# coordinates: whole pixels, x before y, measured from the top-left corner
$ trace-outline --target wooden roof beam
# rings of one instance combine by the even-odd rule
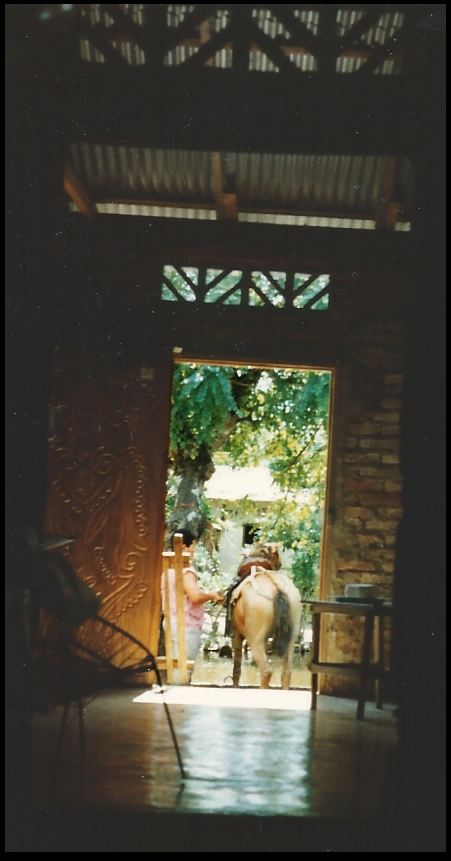
[[[84,63],[73,67],[73,78],[68,87],[65,111],[66,138],[71,142],[209,151],[263,152],[347,155],[357,154],[390,155],[394,152],[409,156],[412,145],[417,90],[403,76],[386,76],[332,75],[325,89],[320,76],[306,76],[299,79],[299,86],[288,87],[283,74],[251,74],[237,77],[233,69],[165,67],[152,77],[146,67],[138,66],[117,70],[106,64]]]
[[[329,271],[333,274],[346,274],[354,281],[353,271],[359,272],[359,276],[372,277],[381,270],[390,280],[394,273],[408,272],[411,259],[413,236],[411,232],[397,232],[389,230],[363,230],[316,227],[296,227],[284,225],[245,223],[238,221],[199,220],[146,217],[127,218],[119,215],[104,215],[99,213],[98,218],[101,229],[95,232],[95,241],[98,245],[97,262],[102,268],[116,267],[116,257],[121,256],[121,268],[131,252],[133,267],[143,258],[154,263],[158,260],[175,265],[201,265],[238,268],[242,265],[273,269],[288,267],[300,271]],[[77,231],[77,221],[83,217],[74,213],[70,223]],[[390,259],[390,271],[387,275],[386,259]]]
[[[226,184],[228,179],[224,177],[224,163],[222,154],[218,152],[211,152],[212,168],[212,181],[215,199],[216,216],[218,220],[229,219],[238,219],[238,209],[237,196],[234,190],[227,188]]]
[[[297,41],[292,39],[277,36],[270,39],[276,49],[285,55],[316,56],[312,51]],[[110,43],[136,44],[143,50],[149,50],[143,37],[139,39],[131,35],[124,30],[112,26],[104,32],[104,40]],[[349,59],[359,59],[368,60],[374,55],[374,48],[355,45],[340,51],[338,43],[337,52],[332,56]],[[209,22],[205,21],[199,28],[201,34],[200,38],[190,37],[183,40],[178,47],[193,48],[199,49],[201,45],[206,44],[211,37],[202,38],[202,32],[209,27]],[[266,54],[265,47],[253,41],[249,44],[249,52],[253,53],[261,51]],[[391,47],[389,59],[399,62],[403,57],[403,49],[401,46],[395,54]],[[213,66],[213,59],[211,55],[200,65],[205,66]],[[226,49],[233,50],[233,41],[228,41],[221,46]],[[181,63],[176,68],[183,68],[188,59],[185,63]]]
[[[239,213],[254,213],[258,215],[278,215],[298,217],[339,219],[344,220],[354,220],[375,221],[377,228],[387,226],[394,227],[398,218],[391,224],[390,220],[393,216],[395,204],[399,212],[400,206],[400,201],[388,200],[381,203],[377,214],[363,210],[334,210],[329,208],[309,210],[300,208],[296,209],[287,209],[268,206],[268,207],[245,205],[239,206]],[[200,201],[180,201],[143,198],[125,198],[110,196],[96,199],[96,205],[110,204],[114,205],[143,206],[165,209],[177,208],[209,211],[213,208],[211,204]],[[238,208],[237,195],[233,192],[224,193],[224,188],[222,179],[215,193],[215,206],[218,220],[226,218],[238,218]],[[212,163],[221,157],[221,153],[211,153]],[[213,184],[217,182],[215,175],[220,168],[216,167],[213,172]],[[232,207],[236,205],[236,216]],[[403,221],[409,221],[409,217],[405,217]],[[221,206],[221,214],[217,212]]]
[[[212,184],[215,201],[216,216],[217,220],[230,219],[237,219],[238,213],[236,194],[225,194],[224,187],[224,162],[222,154],[216,151],[211,153],[212,173]],[[208,43],[211,37],[211,31],[210,20],[208,19],[201,23],[199,28],[200,34],[200,39],[202,44]],[[211,57],[206,61],[206,65],[212,66],[213,62]]]
[[[376,229],[394,229],[397,220],[401,202],[392,200],[392,195],[396,169],[396,157],[389,157],[386,161],[378,210],[376,220]]]
[[[67,162],[64,163],[63,184],[64,190],[72,200],[83,215],[89,220],[93,220],[97,214],[97,209],[95,204],[86,189]]]

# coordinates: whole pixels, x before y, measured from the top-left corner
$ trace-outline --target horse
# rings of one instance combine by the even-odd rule
[[[283,658],[282,671],[282,689],[290,689],[291,671],[295,643],[299,634],[301,618],[301,595],[288,576],[280,571],[281,564],[277,546],[272,545],[257,545],[242,562],[238,572],[239,582],[234,581],[230,599],[230,624],[232,635],[233,663],[232,683],[238,688],[241,672],[243,641],[247,642],[261,675],[261,688],[269,688],[272,671],[268,657],[268,640],[272,637],[272,649],[277,657]]]

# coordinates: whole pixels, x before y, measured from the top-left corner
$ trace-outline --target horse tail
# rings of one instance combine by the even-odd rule
[[[277,656],[280,657],[284,656],[286,652],[291,639],[293,628],[291,618],[290,606],[285,593],[278,589],[274,598],[274,622],[272,635],[273,641],[273,647]]]

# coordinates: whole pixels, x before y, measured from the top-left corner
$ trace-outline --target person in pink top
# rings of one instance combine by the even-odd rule
[[[183,571],[183,582],[184,588],[187,660],[195,660],[200,647],[202,629],[205,616],[205,603],[209,601],[223,603],[223,599],[220,591],[205,592],[200,589],[196,570],[191,563]],[[176,606],[175,583],[175,571],[172,567],[169,571],[169,588],[171,623],[171,631],[176,632]],[[173,551],[174,534],[181,534],[183,542],[182,552],[189,552],[192,560],[195,549],[196,542],[194,537],[188,529],[179,529],[171,536],[171,547]],[[177,655],[177,645],[176,640],[173,636],[174,657]],[[162,607],[164,608],[164,581],[162,577]]]

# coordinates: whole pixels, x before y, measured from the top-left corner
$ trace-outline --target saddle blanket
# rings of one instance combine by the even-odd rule
[[[269,570],[260,566],[252,566],[251,573],[240,582],[231,593],[230,602],[231,606],[233,606],[239,598],[244,587],[249,582],[254,586],[254,581],[258,576],[260,574],[267,574],[278,588],[283,587],[283,580],[286,578],[291,579],[287,573],[282,571],[275,571]],[[259,589],[255,589],[259,594],[263,594]],[[266,595],[269,600],[273,596]],[[281,576],[281,583],[279,580],[279,576]]]

